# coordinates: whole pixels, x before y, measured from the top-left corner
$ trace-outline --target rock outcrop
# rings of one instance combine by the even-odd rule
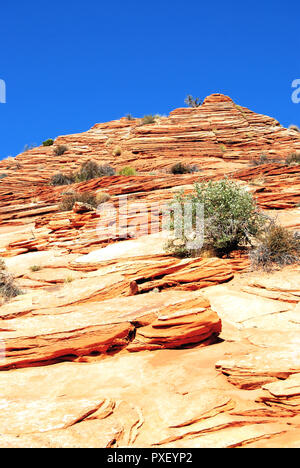
[[[162,229],[162,211],[178,190],[191,193],[195,181],[219,180],[227,175],[253,193],[259,207],[292,231],[300,230],[300,189],[299,164],[287,165],[285,157],[300,150],[300,133],[284,128],[273,118],[257,114],[237,105],[228,97],[216,94],[208,97],[200,108],[175,109],[168,117],[158,117],[154,124],[142,125],[141,119],[125,119],[96,125],[86,133],[57,137],[55,145],[67,145],[67,151],[61,156],[54,155],[53,147],[38,147],[0,163],[0,217],[0,253],[23,294],[0,304],[0,447],[294,447],[299,446],[300,364],[300,270],[297,264],[272,272],[251,271],[247,251],[234,252],[225,258],[204,257],[180,259],[166,253],[165,246],[169,234]],[[49,186],[50,177],[58,171],[66,173],[77,170],[89,158],[119,169],[130,164],[139,172],[136,176],[110,176],[59,187]],[[110,196],[107,210],[77,203],[71,211],[60,212],[59,203],[69,188],[79,192],[104,192]],[[170,175],[170,166],[177,162],[198,165],[199,173]],[[255,166],[250,162],[263,153],[273,161]],[[126,213],[122,212],[122,200],[129,202]]]

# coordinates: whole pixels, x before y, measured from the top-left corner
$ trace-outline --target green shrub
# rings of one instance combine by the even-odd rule
[[[68,147],[64,145],[58,145],[60,146],[56,146],[53,151],[54,151],[55,155],[59,156],[63,155],[67,150],[68,152]]]
[[[252,268],[261,268],[265,270],[271,270],[274,265],[283,266],[299,262],[300,244],[300,237],[298,233],[293,234],[283,227],[279,225],[272,219],[265,228],[259,238],[259,241],[257,245],[250,253],[250,257]]]
[[[89,205],[94,208],[98,207],[97,206],[97,201],[96,196],[94,193],[90,192],[85,192],[81,193],[75,192],[71,191],[73,192],[65,193],[62,198],[61,202],[58,207],[59,211],[70,211],[74,208],[73,207],[76,202],[80,202]]]
[[[199,168],[195,165],[191,166],[180,162],[175,164],[171,167],[170,172],[173,174],[182,174],[198,172],[199,170]]]
[[[300,164],[300,152],[297,152],[290,155],[286,158],[286,164],[290,165],[295,164],[297,165]]]
[[[146,125],[155,123],[155,118],[154,116],[150,114],[151,115],[145,115],[142,119],[141,125]]]
[[[8,300],[21,294],[22,294],[22,292],[15,282],[15,281],[12,275],[7,272],[6,266],[3,260],[1,258],[0,260],[0,295],[6,300]]]
[[[45,141],[44,140],[43,145],[44,147],[51,146],[54,144],[54,140],[53,139],[49,139]]]
[[[203,101],[199,98],[194,98],[192,97],[194,96],[188,95],[185,100],[185,104],[189,107],[196,108],[196,107],[200,107],[203,103]]]
[[[134,120],[134,117],[129,113],[125,116],[126,118],[126,119],[130,121]]]
[[[133,168],[129,166],[127,166],[118,171],[118,175],[127,176],[135,176],[136,174],[136,170]]]
[[[6,175],[8,174],[3,173],[1,174],[0,175],[0,180],[8,176]]]
[[[197,212],[196,208],[199,204],[203,204],[204,216],[204,242],[201,250],[213,251],[218,255],[222,255],[227,254],[233,250],[251,244],[251,238],[259,233],[265,224],[265,217],[258,211],[252,195],[235,182],[227,179],[214,182],[195,184],[195,189],[193,195],[185,196],[181,193],[176,196],[174,201],[183,207],[184,203],[190,203],[192,207],[192,226],[194,235],[197,223]],[[172,218],[171,229],[175,230],[175,235],[180,226],[182,230],[181,237],[170,241],[166,247],[168,251],[181,256],[193,256],[200,253],[189,250],[187,246],[191,233],[185,231],[182,217],[176,218],[176,213]]]

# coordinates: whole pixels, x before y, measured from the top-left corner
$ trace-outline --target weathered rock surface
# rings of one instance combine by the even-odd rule
[[[228,175],[253,193],[260,207],[294,232],[300,229],[300,188],[299,165],[286,165],[285,157],[300,149],[300,134],[284,128],[275,120],[236,105],[227,96],[211,95],[200,108],[178,109],[148,125],[141,125],[141,119],[115,121],[96,125],[85,133],[58,137],[54,145],[63,144],[69,148],[63,156],[55,156],[51,147],[40,147],[0,162],[0,173],[8,174],[0,182],[0,253],[24,294],[0,304],[0,447],[298,447],[300,442],[299,418],[300,390],[300,270],[297,264],[271,273],[251,271],[247,252],[234,252],[227,258],[177,259],[165,253],[166,233],[162,231],[162,209],[180,188],[190,194],[195,181],[216,180]],[[105,177],[75,184],[71,190],[104,192],[110,195],[107,211],[77,203],[70,212],[59,212],[58,205],[67,188],[48,186],[53,173],[75,171],[87,159],[113,165],[117,169],[130,165],[138,169],[138,175]],[[167,171],[176,161],[199,165],[200,173],[173,175]],[[277,161],[253,167],[251,159],[267,154]],[[128,209],[124,216],[120,202],[128,199]],[[115,147],[120,147],[121,155],[113,156]]]

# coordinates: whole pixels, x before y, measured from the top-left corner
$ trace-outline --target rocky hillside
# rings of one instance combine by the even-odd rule
[[[143,125],[142,119],[122,119],[95,126],[85,133],[58,137],[52,146],[35,148],[0,163],[0,255],[23,293],[0,305],[0,447],[298,447],[300,442],[299,417],[300,385],[300,267],[296,264],[269,273],[251,270],[247,252],[237,251],[225,258],[209,257],[179,259],[165,252],[166,234],[160,231],[161,207],[172,199],[179,188],[190,194],[195,181],[218,180],[228,176],[253,193],[259,207],[293,232],[300,229],[300,165],[286,163],[286,158],[300,149],[300,132],[283,128],[277,121],[237,105],[228,97],[218,94],[207,97],[202,107],[176,109],[167,117],[156,117],[155,122]],[[89,159],[118,168],[130,166],[136,169],[137,175],[101,177],[67,186],[48,185],[54,173],[75,171]],[[69,190],[108,194],[113,212],[107,215],[79,204],[70,211],[61,211],[59,205],[64,193]],[[170,167],[177,162],[199,166],[197,173],[171,175]],[[120,201],[128,199],[127,215],[120,217]],[[68,148],[58,157],[53,149],[61,144]],[[111,234],[116,215],[120,220],[118,233]],[[265,163],[254,166],[252,161],[266,155]],[[150,231],[149,210],[152,214]]]

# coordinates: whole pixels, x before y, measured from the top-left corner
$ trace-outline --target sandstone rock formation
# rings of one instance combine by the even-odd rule
[[[196,180],[216,180],[229,175],[254,194],[260,208],[294,232],[300,229],[300,190],[299,165],[286,165],[285,157],[300,149],[300,134],[284,128],[272,118],[254,113],[222,95],[211,95],[200,108],[178,109],[148,125],[141,125],[141,119],[125,119],[96,125],[86,133],[57,137],[55,145],[67,145],[68,151],[57,157],[51,147],[40,147],[0,162],[0,172],[7,175],[0,180],[0,256],[24,293],[0,305],[0,447],[299,447],[300,363],[300,267],[296,264],[269,273],[251,270],[246,252],[234,252],[227,258],[178,259],[165,252],[166,234],[162,229],[162,209],[180,188],[190,193]],[[49,186],[50,177],[57,172],[74,171],[89,158],[119,168],[131,164],[139,175],[104,177],[74,184],[71,189],[81,192],[104,192],[110,195],[108,214],[79,203],[69,212],[60,212],[58,206],[68,187]],[[177,162],[199,165],[200,172],[175,176],[169,173],[170,166]],[[263,153],[276,161],[257,166],[250,164]],[[123,217],[121,201],[128,200],[128,209]],[[117,230],[113,230],[116,219],[121,219]]]

